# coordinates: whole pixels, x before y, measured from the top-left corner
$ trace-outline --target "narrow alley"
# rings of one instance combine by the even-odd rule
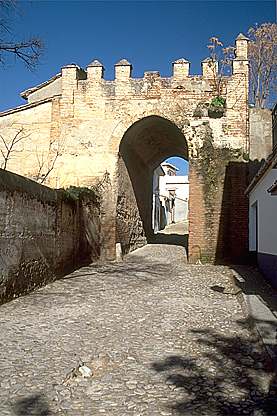
[[[0,412],[1,416],[21,415],[28,416],[66,415],[73,416],[104,414],[114,416],[132,415],[159,416],[182,415],[273,415],[268,408],[267,392],[270,376],[265,354],[255,334],[249,331],[245,312],[237,288],[233,283],[233,269],[221,266],[185,265],[184,246],[148,245],[128,256],[124,262],[94,265],[80,269],[51,284],[32,293],[1,306],[0,310],[1,332],[1,373]]]

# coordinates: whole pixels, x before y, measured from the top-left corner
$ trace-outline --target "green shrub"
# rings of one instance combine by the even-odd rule
[[[220,96],[218,96],[214,98],[211,101],[210,106],[215,107],[220,107],[224,108],[226,103],[226,99]]]

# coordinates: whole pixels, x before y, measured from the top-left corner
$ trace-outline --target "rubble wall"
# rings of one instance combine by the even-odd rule
[[[99,202],[96,196],[91,192],[79,198],[74,197],[62,190],[54,190],[36,183],[32,181],[4,170],[0,170],[0,266],[1,270],[0,279],[0,303],[5,302],[30,291],[36,287],[43,286],[82,264],[89,263],[99,258],[99,236],[100,232],[99,217]]]

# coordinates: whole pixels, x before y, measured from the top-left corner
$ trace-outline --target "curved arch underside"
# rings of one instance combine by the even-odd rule
[[[126,132],[122,138],[119,151],[118,174],[117,224],[117,242],[120,242],[124,253],[137,246],[137,240],[141,239],[143,233],[149,240],[153,235],[152,224],[153,172],[156,167],[167,158],[173,156],[178,156],[188,160],[188,148],[186,140],[183,134],[177,126],[168,120],[158,116],[149,116],[134,123]],[[138,224],[142,224],[140,231]],[[135,229],[134,224],[137,224],[137,230]],[[128,215],[123,215],[124,211]]]
[[[177,126],[168,120],[158,116],[150,116],[136,122],[128,129],[124,135],[120,145],[120,153],[123,157],[130,151],[134,152],[143,162],[146,165],[151,169],[155,169],[162,161],[171,156],[178,156],[188,160],[188,148],[186,140],[183,134]]]

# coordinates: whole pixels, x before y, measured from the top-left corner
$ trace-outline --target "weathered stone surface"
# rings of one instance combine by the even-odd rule
[[[0,170],[0,280],[0,303],[11,299],[54,280],[59,276],[79,265],[98,259],[100,255],[100,210],[99,201],[92,191],[74,200],[69,194],[62,190],[57,191],[38,184],[32,181],[9,172]]]
[[[48,82],[30,90],[30,104],[0,114],[1,134],[10,142],[16,132],[23,128],[24,138],[17,145],[16,151],[9,160],[6,168],[34,179],[42,180],[52,166],[45,183],[53,187],[73,185],[92,186],[108,172],[110,179],[109,195],[104,195],[107,199],[104,230],[110,235],[109,241],[102,235],[107,258],[115,258],[115,243],[121,243],[124,253],[140,245],[144,236],[151,237],[151,213],[152,173],[154,168],[166,158],[174,155],[193,160],[198,158],[199,149],[203,146],[203,131],[208,124],[215,147],[239,149],[243,152],[249,152],[248,127],[248,78],[247,39],[236,40],[237,52],[232,75],[223,78],[220,94],[226,105],[221,118],[211,118],[205,109],[218,94],[212,69],[208,62],[203,62],[203,75],[189,75],[189,63],[181,59],[173,63],[173,77],[164,78],[156,71],[147,71],[142,79],[131,78],[132,65],[124,60],[115,65],[115,80],[104,80],[102,66],[88,66],[87,72],[74,65],[62,67],[61,74]],[[199,243],[193,240],[196,230],[192,230],[191,248],[199,244],[205,258],[211,261],[215,256],[217,242],[213,240],[209,254],[203,240]],[[127,168],[134,191],[134,198],[130,189],[123,190],[121,156]],[[192,174],[191,186],[199,187],[198,195],[203,194],[201,180]],[[123,225],[122,214],[130,208],[130,221]],[[220,223],[220,214],[216,208],[213,218],[213,223]],[[197,224],[197,217],[190,217],[191,224]],[[201,210],[207,208],[203,200]]]
[[[1,370],[0,409],[1,416],[38,415],[86,416],[105,414],[113,416],[132,415],[150,416],[173,415],[216,416],[252,414],[257,416],[274,415],[274,402],[268,391],[270,379],[270,370],[266,365],[264,353],[256,336],[249,331],[247,322],[232,283],[232,269],[225,267],[185,265],[176,258],[169,263],[165,254],[155,258],[144,249],[138,251],[130,261],[83,268],[31,294],[1,306],[0,311],[1,334],[0,339],[1,349],[0,366]],[[84,364],[92,370],[93,375],[88,378],[79,377],[73,370]],[[224,288],[224,292],[218,291],[218,287]],[[269,409],[272,404],[273,414]]]
[[[160,261],[163,263],[175,264],[174,263],[186,264],[187,260],[187,253],[185,247],[169,244],[157,244],[149,244],[143,247],[138,249],[127,256],[126,259],[130,262],[134,261],[134,262],[138,261],[142,258],[149,262],[154,261]]]
[[[272,115],[271,110],[267,109],[250,108],[249,113],[249,120],[250,130],[249,134],[250,148],[250,152],[249,156],[250,160],[250,172],[251,178],[253,178],[261,166],[261,165],[265,161],[272,151],[273,146],[272,129]]]
[[[120,243],[123,256],[131,250],[136,249],[146,243],[146,239],[144,230],[132,183],[124,161],[121,156],[118,161],[118,170],[117,174],[118,178],[118,189],[116,209],[116,241]],[[141,170],[137,176],[137,180],[142,179],[145,173]],[[147,170],[146,166],[143,168]]]

